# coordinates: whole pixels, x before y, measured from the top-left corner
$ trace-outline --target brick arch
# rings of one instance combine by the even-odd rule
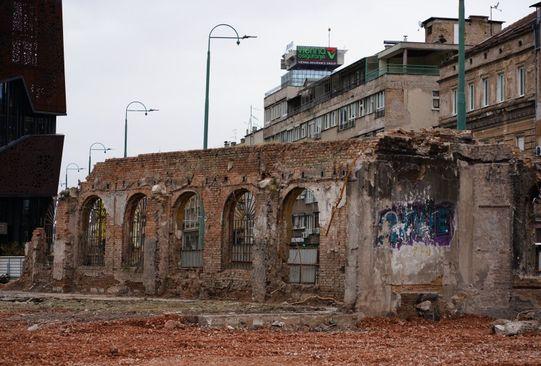
[[[282,266],[287,267],[287,271],[281,271],[282,273],[284,282],[316,284],[317,280],[319,261],[319,215],[318,202],[312,189],[302,186],[295,186],[288,191],[282,201],[278,217],[278,224],[280,235],[280,242],[278,250],[278,256]],[[311,193],[314,200],[299,202],[298,197],[306,191]],[[305,224],[297,227],[304,227],[304,230],[294,228],[294,220],[298,222],[305,220]],[[296,212],[305,214],[294,219],[292,215]]]
[[[222,221],[222,267],[227,268],[251,268],[251,261],[255,220],[255,196],[253,192],[246,188],[239,188],[230,193],[224,205]],[[246,214],[243,221],[242,213]]]
[[[139,192],[130,196],[125,207],[123,231],[122,265],[125,267],[136,267],[137,271],[143,271],[144,255],[144,244],[147,232],[148,204],[148,196],[143,193]]]
[[[188,190],[182,192],[174,202],[172,209],[173,234],[171,259],[174,268],[198,268],[203,266],[204,224],[204,205],[201,196],[197,191],[192,190]],[[197,216],[197,222],[194,222],[195,216]],[[192,216],[191,218],[186,216]]]
[[[79,225],[80,229],[79,252],[79,263],[84,266],[105,266],[105,251],[107,239],[107,223],[108,215],[102,199],[97,195],[94,194],[87,197],[84,202],[80,207],[80,220]]]

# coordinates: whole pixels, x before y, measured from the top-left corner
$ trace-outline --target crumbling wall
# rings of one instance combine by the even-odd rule
[[[451,310],[493,314],[510,310],[516,252],[524,251],[519,243],[530,228],[517,223],[524,218],[515,212],[527,180],[516,180],[518,172],[529,171],[526,166],[517,167],[517,161],[506,145],[479,145],[466,133],[439,130],[419,133],[389,132],[372,139],[296,144],[269,144],[261,146],[143,155],[133,158],[109,160],[99,164],[78,191],[62,196],[59,206],[59,227],[56,240],[54,278],[60,290],[69,291],[164,295],[183,297],[251,299],[259,301],[303,300],[309,297],[329,297],[368,314],[397,313],[419,295],[440,299],[442,306]],[[312,191],[318,203],[320,224],[319,273],[317,283],[305,285],[289,283],[287,220],[284,207],[289,193],[304,189]],[[255,222],[251,264],[244,268],[232,267],[227,259],[228,227],[226,208],[233,192],[251,192],[255,199]],[[197,193],[205,210],[203,266],[199,268],[180,268],[174,216],[183,196]],[[108,211],[104,266],[81,266],[82,215],[85,203],[98,196]],[[127,213],[131,198],[140,195],[148,197],[143,268],[135,269],[123,265],[123,258],[127,235]]]
[[[346,291],[346,302],[369,314],[396,313],[406,302],[428,296],[441,299],[445,310],[497,315],[510,311],[513,279],[513,236],[528,230],[528,226],[513,214],[517,204],[517,186],[512,182],[517,172],[516,160],[509,148],[503,145],[479,145],[468,139],[466,135],[452,141],[449,135],[417,135],[404,133],[385,137],[379,140],[376,157],[359,165],[349,191],[349,223],[348,262],[354,268],[349,268],[347,282],[357,286]]]

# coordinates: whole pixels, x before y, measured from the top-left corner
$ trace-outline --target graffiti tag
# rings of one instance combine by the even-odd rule
[[[399,249],[404,245],[412,245],[416,243],[421,244],[437,246],[449,246],[453,235],[453,229],[454,207],[451,203],[443,203],[435,205],[432,201],[403,204],[395,204],[389,209],[384,210],[380,212],[378,228],[378,234],[376,242],[376,246],[389,245],[393,248]]]

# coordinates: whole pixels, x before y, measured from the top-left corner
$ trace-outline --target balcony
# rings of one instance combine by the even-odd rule
[[[412,75],[435,76],[439,76],[439,69],[437,66],[423,65],[413,65],[393,64],[390,64],[378,69],[370,71],[366,74],[366,82],[374,80],[382,76],[387,74],[400,75]]]

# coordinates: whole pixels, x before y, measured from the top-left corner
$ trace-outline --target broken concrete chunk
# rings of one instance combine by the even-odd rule
[[[526,333],[539,332],[540,325],[538,321],[511,321],[499,320],[493,323],[492,332],[496,334],[508,336],[513,336]]]
[[[426,312],[432,310],[432,302],[428,300],[427,300],[420,303],[415,306],[418,310]]]
[[[37,324],[35,324],[27,328],[27,331],[32,332],[33,332],[39,329],[39,325]]]
[[[274,321],[273,321],[271,325],[274,327],[278,327],[281,328],[285,326],[285,323],[281,321],[276,321],[278,320]]]

